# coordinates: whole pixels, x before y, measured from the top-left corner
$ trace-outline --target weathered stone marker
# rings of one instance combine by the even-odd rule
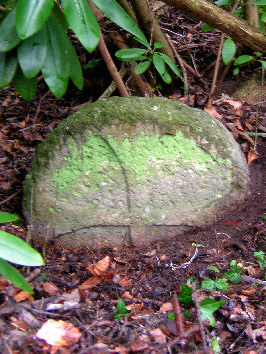
[[[31,228],[33,237],[46,238],[57,238],[67,247],[89,246],[94,247],[105,245],[123,245],[124,243],[145,244],[171,236],[179,235],[195,226],[203,226],[211,223],[225,211],[242,201],[248,188],[248,167],[238,145],[222,124],[203,111],[192,109],[179,102],[162,98],[114,97],[106,100],[87,105],[61,123],[40,146],[33,162],[31,171],[26,178],[24,189],[24,213]]]

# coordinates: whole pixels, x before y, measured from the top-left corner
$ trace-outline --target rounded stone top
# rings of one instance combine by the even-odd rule
[[[33,236],[40,238],[57,238],[68,247],[74,247],[85,243],[91,247],[98,247],[104,245],[121,245],[125,243],[143,244],[171,236],[180,235],[194,226],[203,226],[210,223],[224,211],[242,201],[248,189],[248,165],[237,143],[223,125],[207,113],[197,109],[192,109],[177,101],[161,98],[114,97],[87,105],[61,123],[40,145],[30,171],[25,180],[23,208],[26,217],[31,226]]]

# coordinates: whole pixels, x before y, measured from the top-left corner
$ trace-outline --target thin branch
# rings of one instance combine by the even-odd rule
[[[121,77],[120,76],[118,71],[113,61],[104,41],[104,39],[102,33],[100,35],[100,40],[98,46],[98,48],[106,65],[109,72],[116,84],[121,96],[125,97],[130,96]]]
[[[176,294],[176,292],[173,296],[172,302],[173,306],[173,311],[175,319],[176,329],[177,327],[177,333],[178,335],[182,335],[184,332],[184,326],[182,318],[182,315],[178,298]]]
[[[197,316],[199,324],[200,331],[202,339],[203,347],[205,349],[207,349],[207,343],[204,329],[203,324],[201,318],[201,314],[199,302],[197,297],[196,288],[196,284],[194,283],[192,283],[192,298],[195,304],[196,309],[197,313]]]

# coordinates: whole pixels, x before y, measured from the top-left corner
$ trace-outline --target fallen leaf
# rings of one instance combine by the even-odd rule
[[[248,122],[244,122],[244,124],[249,131],[254,131],[254,127],[249,123]]]
[[[71,323],[60,320],[58,321],[50,319],[51,320],[46,321],[39,330],[36,335],[39,338],[45,340],[49,344],[57,347],[70,346],[78,342],[82,334],[78,328],[74,327]]]
[[[84,290],[91,289],[102,282],[103,280],[103,278],[99,277],[91,277],[89,278],[83,283],[79,286],[78,287],[80,290]]]
[[[217,112],[215,107],[213,106],[211,106],[207,108],[204,108],[204,111],[208,113],[214,117],[215,118],[219,120],[223,118],[224,117]]]
[[[43,288],[45,292],[46,292],[51,296],[52,296],[57,294],[59,290],[56,286],[47,282],[43,282]]]
[[[166,344],[166,338],[164,334],[161,330],[162,329],[156,328],[158,329],[155,329],[149,332],[150,335],[156,343],[162,344]]]
[[[132,295],[128,292],[130,291],[125,291],[121,296],[122,299],[125,300],[132,299],[133,298]]]
[[[13,316],[10,317],[10,324],[14,327],[24,331],[28,331],[28,327],[26,323],[24,321],[21,315],[17,318]]]
[[[229,104],[235,108],[236,109],[242,108],[243,103],[240,101],[236,101],[229,99],[224,99],[223,102],[225,102]]]
[[[173,306],[171,302],[166,302],[168,303],[165,303],[160,307],[159,312],[164,312],[171,311],[173,310]]]
[[[105,276],[107,272],[111,262],[111,258],[108,256],[106,256],[106,257],[102,259],[98,262],[87,267],[87,268],[90,272],[92,274],[95,276],[101,277],[105,277]]]
[[[14,298],[17,303],[19,303],[25,300],[33,301],[34,299],[32,295],[26,291],[22,290],[23,291],[20,291],[14,295]]]
[[[234,123],[237,129],[238,129],[242,131],[243,131],[243,128],[241,122],[239,118],[234,118]]]
[[[251,149],[248,153],[247,159],[248,161],[248,165],[250,165],[253,161],[257,159],[259,155],[258,154],[254,149]]]

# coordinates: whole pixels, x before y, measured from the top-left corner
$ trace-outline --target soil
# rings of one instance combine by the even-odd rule
[[[33,244],[36,249],[45,253],[45,266],[41,268],[18,269],[27,277],[35,291],[34,296],[18,289],[4,279],[0,277],[0,353],[173,353],[192,352],[211,353],[210,342],[214,343],[214,334],[219,338],[221,353],[264,353],[265,327],[265,309],[263,305],[265,290],[264,271],[254,257],[254,252],[265,251],[265,237],[266,233],[264,212],[265,168],[265,139],[257,136],[255,153],[252,139],[243,130],[255,131],[256,127],[262,127],[265,122],[263,106],[251,105],[222,96],[239,84],[236,80],[244,81],[255,68],[248,66],[238,79],[230,76],[214,98],[218,103],[216,113],[220,114],[220,119],[235,137],[249,161],[251,181],[250,192],[242,206],[227,215],[217,216],[217,222],[205,229],[196,229],[190,233],[167,240],[162,240],[143,249],[138,249],[131,247],[72,250],[62,249],[57,243]],[[23,101],[11,87],[0,91],[0,163],[0,201],[1,211],[15,212],[21,216],[21,223],[2,225],[2,229],[26,240],[30,235],[24,222],[21,207],[23,182],[39,143],[64,119],[83,103],[95,101],[112,80],[103,73],[103,66],[94,69],[86,79],[91,81],[81,93],[70,85],[68,92],[62,99],[55,99],[41,79],[37,94],[31,102]],[[170,30],[187,34],[182,39],[185,51],[179,48],[183,60],[188,60],[187,54],[191,52],[199,72],[203,72],[214,59],[220,42],[217,33],[205,35],[200,32],[198,24],[182,15],[169,11],[160,18],[161,23],[168,23]],[[231,260],[235,259],[243,279],[237,284],[230,283],[226,291],[201,289],[193,290],[195,306],[180,302],[183,319],[169,319],[168,315],[179,308],[175,300],[175,294],[179,295],[183,284],[192,279],[199,284],[206,278],[214,280],[229,270]],[[179,99],[192,107],[204,109],[208,98],[206,90],[201,81],[189,74],[189,94],[184,96],[182,86],[179,81],[159,93],[172,99]],[[60,343],[48,342],[40,338],[38,330],[49,320],[63,321],[56,324],[68,323],[68,331]],[[215,327],[197,315],[197,302],[209,297],[219,301],[226,300],[224,305],[215,312]],[[117,305],[119,298],[123,300],[129,312],[117,317]],[[98,53],[90,55],[81,50],[81,58],[85,63]],[[204,76],[210,88],[212,72],[208,71]],[[219,269],[219,274],[207,269],[211,266]],[[256,157],[250,162],[251,155]]]

